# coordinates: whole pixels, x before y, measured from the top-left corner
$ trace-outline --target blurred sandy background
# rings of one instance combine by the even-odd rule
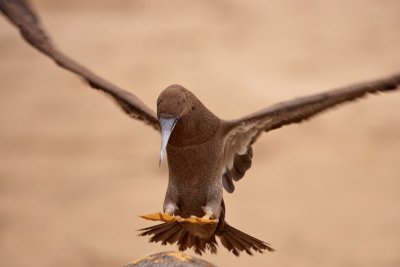
[[[67,53],[113,82],[135,93],[153,108],[160,91],[170,84],[179,83],[192,90],[208,107],[222,118],[232,119],[276,102],[400,71],[400,1],[211,1],[151,1],[147,0],[89,1],[38,0],[33,2],[56,43]],[[139,219],[138,215],[161,210],[167,179],[167,167],[158,168],[159,136],[154,130],[126,116],[105,96],[91,89],[75,76],[61,69],[23,42],[16,30],[2,16],[0,24],[0,257],[2,266],[121,266],[139,256],[176,248],[147,243],[147,238],[137,237],[136,230],[152,223]],[[400,266],[400,92],[366,99],[326,113],[309,122],[280,129],[263,136],[255,146],[253,166],[232,196],[225,193],[228,221],[234,226],[272,244],[278,252],[237,258],[221,248],[217,256],[207,254],[204,258],[221,266]]]

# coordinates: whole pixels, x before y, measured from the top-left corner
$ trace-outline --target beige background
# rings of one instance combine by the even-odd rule
[[[341,1],[148,1],[70,1],[36,0],[34,4],[55,41],[64,51],[111,81],[135,93],[153,108],[160,90],[173,83],[179,83],[191,89],[208,107],[222,118],[229,119],[241,116],[273,103],[359,81],[383,76],[400,70],[400,1]],[[137,215],[161,210],[167,179],[167,167],[158,168],[159,136],[154,130],[126,116],[106,97],[90,88],[73,75],[57,67],[22,41],[16,30],[0,18],[0,257],[2,266],[121,266],[139,256],[176,248],[147,243],[147,238],[137,237],[136,229],[150,225]],[[225,194],[228,220],[232,225],[273,245],[277,252],[237,258],[221,248],[217,256],[207,255],[203,258],[221,266],[400,266],[400,96],[399,92],[369,98],[326,113],[306,123],[283,128],[265,135],[255,145],[253,166],[232,195]]]

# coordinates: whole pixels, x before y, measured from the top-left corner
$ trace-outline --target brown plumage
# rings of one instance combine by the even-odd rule
[[[201,255],[203,253],[207,250],[214,254],[217,253],[217,242],[215,237],[218,236],[224,247],[225,247],[235,255],[239,256],[241,252],[245,251],[248,255],[253,255],[253,251],[262,253],[265,250],[273,251],[269,244],[246,234],[229,225],[224,219],[225,213],[225,207],[223,199],[221,205],[221,212],[218,224],[209,224],[201,226],[190,224],[192,223],[181,223],[177,222],[171,223],[164,223],[142,229],[140,236],[151,235],[150,242],[160,242],[164,245],[177,243],[179,250],[183,251],[189,248],[193,248],[196,253]],[[199,233],[201,232],[204,234],[200,238]]]
[[[181,251],[192,247],[199,255],[207,250],[216,254],[217,248],[216,236],[220,238],[221,244],[236,255],[244,251],[250,255],[254,252],[273,251],[269,245],[230,226],[225,220],[225,207],[223,199],[223,188],[231,194],[235,189],[234,182],[240,180],[251,166],[253,154],[252,146],[261,134],[281,127],[288,124],[301,122],[331,107],[360,98],[366,95],[398,89],[400,82],[400,73],[382,79],[357,84],[322,93],[277,104],[236,120],[229,121],[221,120],[204,106],[191,92],[179,85],[170,85],[160,95],[157,102],[157,114],[133,94],[123,90],[91,72],[74,61],[55,48],[46,32],[42,28],[38,18],[25,0],[0,0],[0,8],[4,15],[18,28],[26,41],[56,62],[59,66],[75,73],[87,81],[92,87],[100,90],[111,96],[125,112],[134,118],[143,121],[162,133],[162,142],[160,160],[162,160],[163,150],[167,149],[169,170],[169,181],[164,203],[164,212],[185,218],[192,216],[200,217],[204,215],[208,218],[219,220],[217,224],[195,224],[184,222],[165,223],[143,229],[141,235],[151,235],[150,241],[165,244],[177,244]]]

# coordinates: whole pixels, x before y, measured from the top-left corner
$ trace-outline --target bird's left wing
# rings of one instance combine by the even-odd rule
[[[21,34],[26,41],[34,47],[55,61],[59,66],[68,70],[78,75],[88,82],[91,87],[98,89],[111,96],[124,111],[129,115],[134,118],[142,121],[159,131],[159,125],[157,117],[155,113],[135,95],[118,87],[104,79],[98,76],[69,57],[64,54],[54,46],[50,38],[41,25],[38,17],[35,13],[27,0],[0,0],[0,9],[5,16],[19,29]]]
[[[396,74],[385,78],[357,84],[340,88],[322,93],[299,98],[289,101],[279,103],[266,108],[237,120],[229,121],[224,140],[224,155],[225,171],[223,174],[223,181],[225,189],[229,192],[233,192],[234,188],[233,180],[237,181],[242,178],[251,165],[251,160],[253,155],[251,146],[257,139],[261,133],[270,131],[292,123],[300,123],[327,109],[343,103],[353,101],[366,95],[398,89],[400,85],[400,74]]]

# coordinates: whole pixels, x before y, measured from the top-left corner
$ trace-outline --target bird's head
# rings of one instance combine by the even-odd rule
[[[157,116],[160,124],[161,132],[161,138],[160,165],[167,146],[168,142],[176,146],[184,146],[200,144],[208,140],[214,136],[220,125],[220,121],[212,112],[208,110],[194,94],[180,85],[171,85],[162,91],[157,101]]]
[[[192,93],[180,85],[171,85],[162,91],[157,100],[157,116],[160,124],[161,130],[161,138],[160,165],[162,161],[164,152],[167,146],[169,139],[174,128],[178,121],[184,117],[189,114],[192,109],[193,104],[192,97]]]
[[[179,118],[183,117],[189,113],[192,105],[192,93],[180,85],[171,85],[162,91],[157,100],[157,115],[159,119],[164,118],[164,119]]]

